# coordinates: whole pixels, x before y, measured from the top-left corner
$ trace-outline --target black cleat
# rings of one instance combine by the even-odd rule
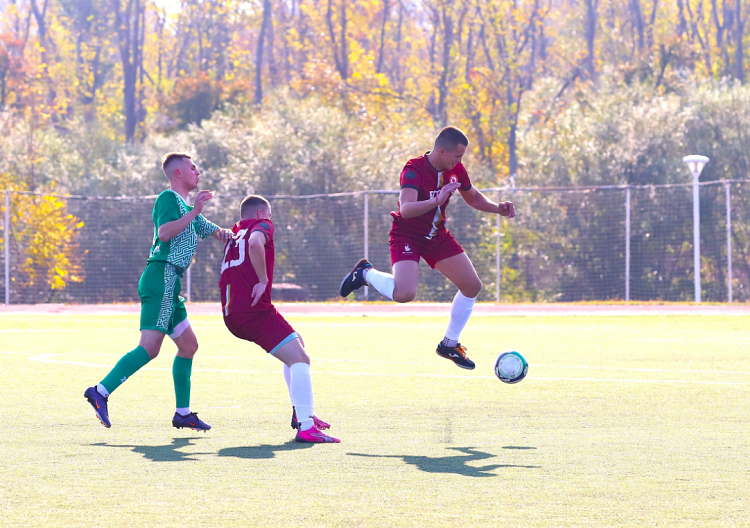
[[[466,348],[459,343],[454,347],[452,347],[445,345],[441,342],[438,346],[436,352],[441,357],[452,360],[459,367],[469,370],[473,370],[475,367],[475,363],[466,356]]]
[[[340,287],[340,295],[345,298],[354,291],[355,291],[367,284],[364,278],[364,271],[367,269],[372,267],[372,265],[368,260],[363,258],[364,259],[359,260],[352,270],[346,276],[343,280]]]

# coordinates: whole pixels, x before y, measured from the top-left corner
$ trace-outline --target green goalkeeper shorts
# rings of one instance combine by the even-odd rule
[[[183,298],[179,296],[181,289],[181,273],[171,264],[161,261],[149,262],[141,277],[138,290],[141,301],[141,307],[140,330],[157,330],[169,335],[173,334],[176,327],[187,318],[187,314]]]

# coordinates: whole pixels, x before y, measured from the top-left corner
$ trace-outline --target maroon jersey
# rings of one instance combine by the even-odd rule
[[[222,308],[225,316],[231,313],[243,313],[267,310],[273,306],[271,300],[271,293],[275,253],[273,239],[274,227],[271,221],[267,219],[245,219],[235,224],[232,230],[234,234],[233,239],[227,242],[221,269],[220,284]],[[269,281],[264,293],[255,306],[251,306],[253,287],[260,281],[250,260],[248,247],[250,235],[255,231],[259,231],[266,236],[265,255],[267,276]]]
[[[451,169],[439,172],[432,166],[427,157],[428,152],[424,155],[408,161],[401,173],[400,180],[401,188],[412,188],[418,191],[417,201],[423,201],[433,198],[446,183],[459,182],[461,191],[468,191],[472,185],[467,172],[463,165],[459,163]],[[402,218],[400,211],[391,213],[394,219],[394,228],[404,235],[424,237],[430,239],[444,232],[446,219],[445,211],[450,200],[450,196],[443,204],[419,216],[411,218]]]

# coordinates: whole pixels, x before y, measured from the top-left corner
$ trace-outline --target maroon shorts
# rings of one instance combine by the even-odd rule
[[[463,253],[463,249],[450,233],[446,230],[430,239],[400,233],[396,226],[390,231],[390,248],[392,265],[400,261],[414,261],[419,262],[421,256],[432,269],[440,261],[454,256]]]
[[[273,354],[282,345],[298,337],[294,329],[278,311],[272,306],[269,310],[234,313],[224,316],[225,324],[231,333],[241,339],[254,342],[269,353]]]

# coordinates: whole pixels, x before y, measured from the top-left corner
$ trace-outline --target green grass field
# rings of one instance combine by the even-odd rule
[[[206,434],[173,429],[172,344],[167,342],[160,356],[110,397],[111,430],[103,429],[83,397],[84,388],[99,381],[122,354],[136,346],[137,316],[47,316],[35,318],[8,315],[0,317],[0,408],[6,431],[0,438],[0,526],[374,526],[750,526],[750,318],[741,316],[619,317],[474,317],[462,337],[478,369],[464,372],[433,353],[446,322],[443,318],[290,318],[304,337],[313,362],[316,415],[333,423],[331,433],[342,438],[342,444],[307,446],[293,443],[288,397],[279,362],[227,333],[219,317],[190,317],[201,344],[193,371],[192,408],[214,428]],[[507,347],[523,351],[530,363],[529,377],[518,385],[503,385],[492,375],[493,358]]]

